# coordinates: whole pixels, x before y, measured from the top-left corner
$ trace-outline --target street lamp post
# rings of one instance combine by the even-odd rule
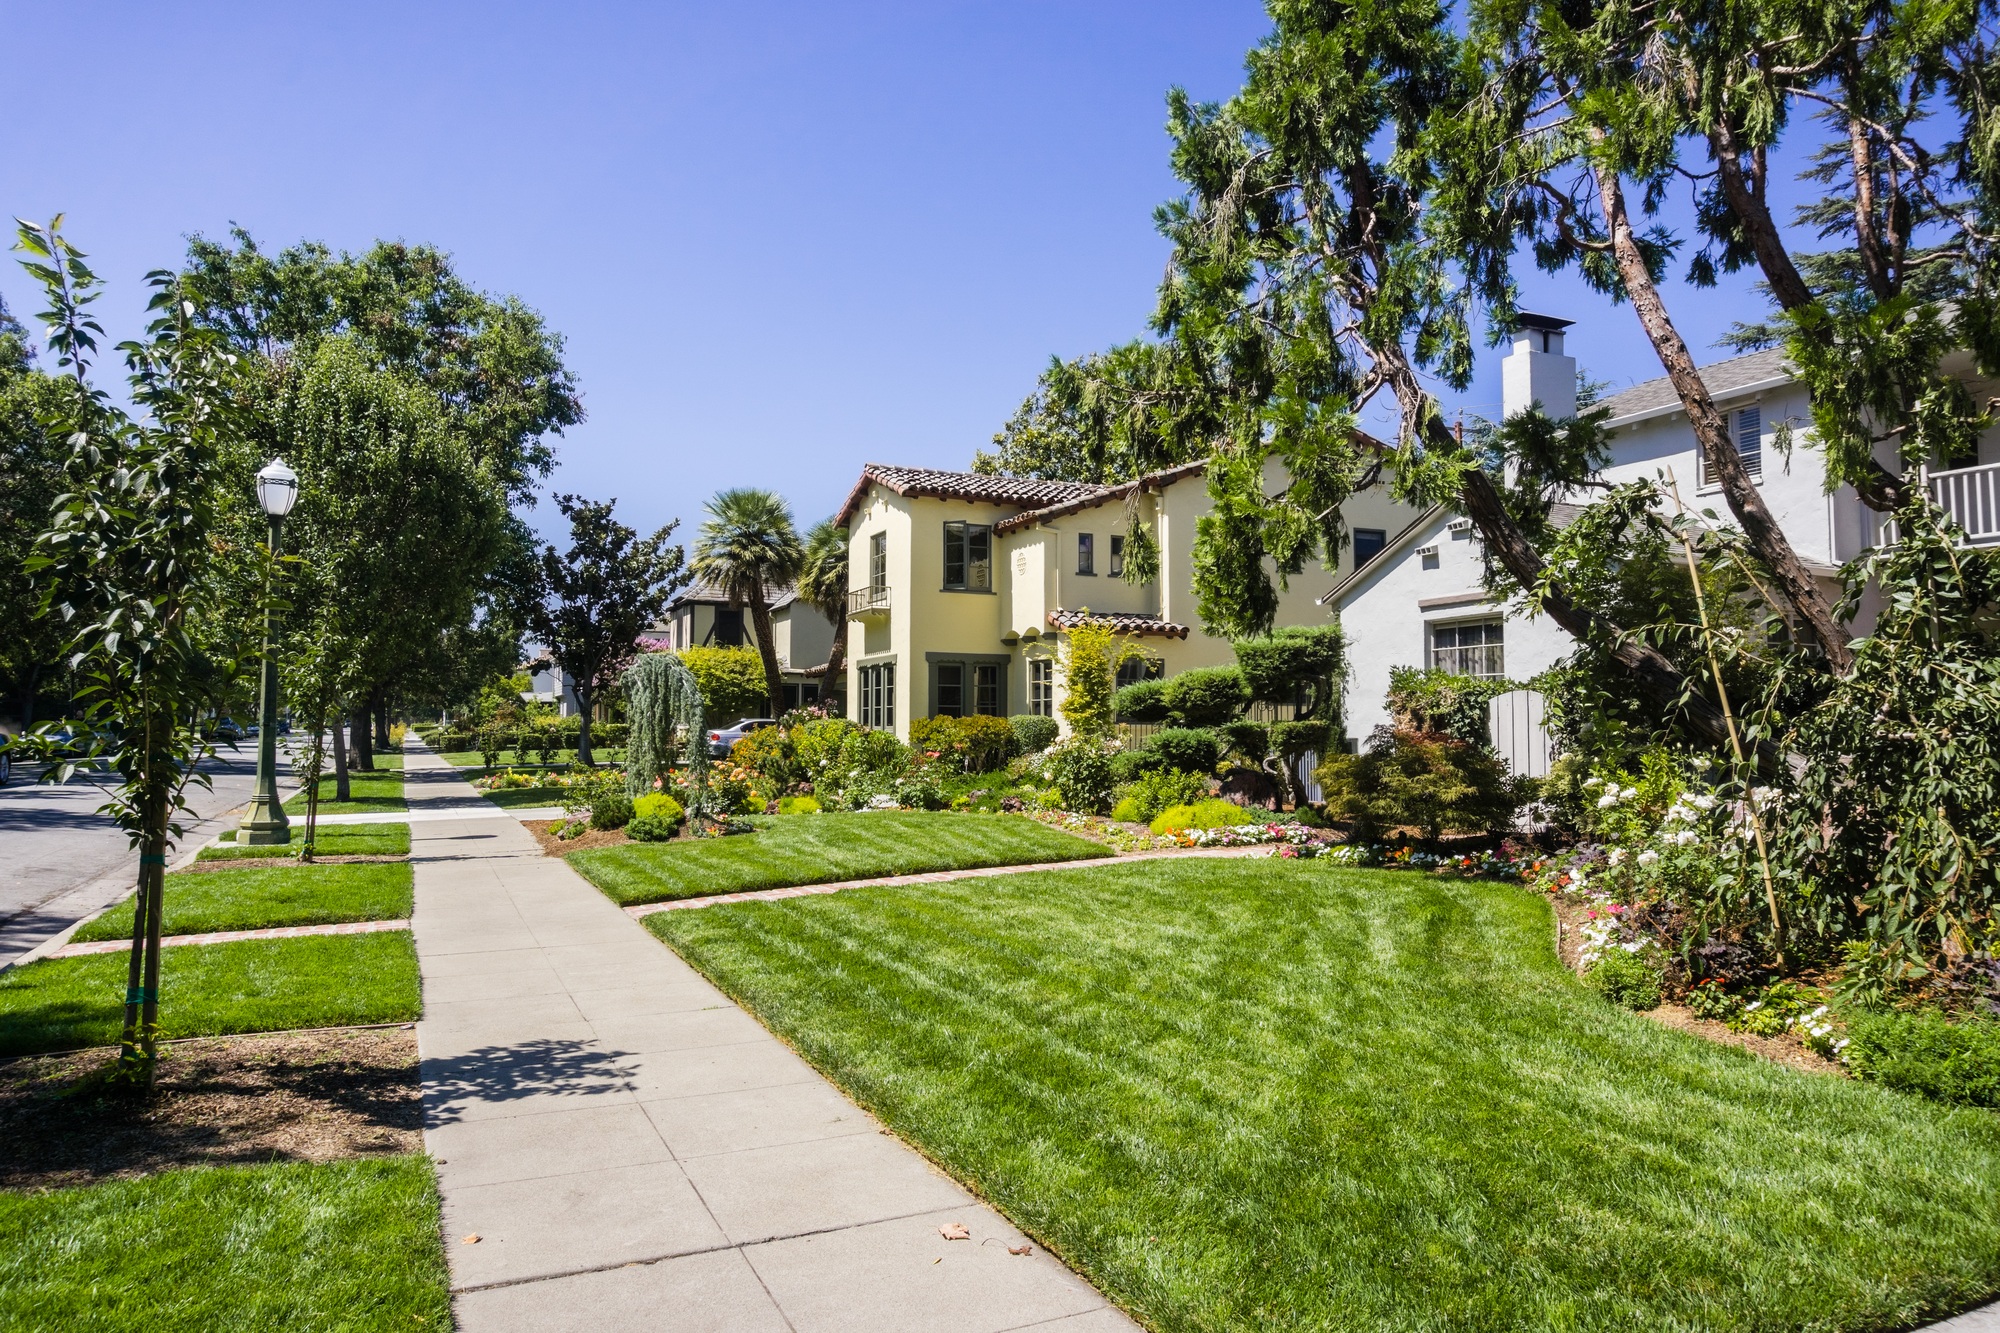
[[[277,665],[273,649],[272,614],[267,604],[263,638],[260,727],[256,792],[249,810],[239,828],[239,843],[251,845],[282,845],[290,843],[290,827],[277,792],[275,779],[278,688]],[[268,548],[274,559],[281,547],[281,524],[292,508],[299,490],[298,476],[280,459],[275,459],[257,474],[257,498],[268,519]]]

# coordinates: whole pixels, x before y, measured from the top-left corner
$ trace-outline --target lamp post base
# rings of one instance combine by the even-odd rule
[[[238,844],[254,846],[284,845],[290,843],[290,827],[288,818],[275,797],[260,794],[254,800],[247,814],[238,827]]]

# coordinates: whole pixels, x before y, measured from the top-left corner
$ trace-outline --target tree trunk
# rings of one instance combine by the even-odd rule
[[[150,732],[162,722],[156,719],[148,723],[147,790],[141,799],[140,860],[135,897],[134,923],[118,1069],[121,1081],[139,1087],[151,1087],[156,1066],[162,898],[171,807],[169,779],[153,770],[158,761]]]
[[[1827,600],[1766,505],[1741,460],[1722,414],[1716,409],[1689,350],[1675,328],[1649,272],[1628,215],[1621,186],[1615,171],[1597,168],[1597,180],[1613,253],[1625,290],[1681,402],[1712,475],[1719,480],[1730,508],[1752,547],[1770,569],[1780,592],[1817,642],[1835,673],[1845,673],[1852,665],[1852,652]]]
[[[27,668],[27,672],[22,684],[21,699],[21,730],[24,734],[32,730],[34,723],[34,715],[38,694],[38,683],[43,664],[33,661]]]
[[[390,708],[387,698],[382,693],[378,693],[375,698],[373,710],[375,732],[374,747],[386,753],[392,749],[390,735]]]
[[[307,757],[305,818],[300,857],[302,863],[311,863],[314,858],[321,779],[324,766],[324,732],[325,718],[323,710],[314,719],[306,753]]]
[[[591,687],[580,679],[573,682],[572,689],[578,701],[580,722],[577,751],[577,762],[580,767],[594,767],[591,732],[594,699]]]
[[[769,607],[761,588],[749,601],[760,656],[763,664],[769,698],[770,716],[775,718],[784,713],[783,682],[775,650],[774,630]]]
[[[820,701],[829,714],[833,713],[833,701],[844,692],[844,673],[846,645],[849,622],[843,606],[836,615],[834,634],[821,684]]]
[[[350,770],[345,735],[343,729],[345,720],[336,713],[332,721],[332,739],[334,754],[336,785],[336,802],[351,802]]]
[[[365,702],[356,705],[352,711],[350,737],[354,752],[354,767],[360,772],[374,772],[371,738],[371,709]]]
[[[1726,118],[1719,119],[1709,138],[1726,202],[1737,216],[1768,285],[1782,309],[1790,312],[1812,304],[1814,297],[1789,255],[1778,227],[1770,213],[1761,175],[1754,181],[1744,174],[1735,129]],[[1864,502],[1879,512],[1893,511],[1906,497],[1903,479],[1872,458],[1864,475],[1847,479]]]

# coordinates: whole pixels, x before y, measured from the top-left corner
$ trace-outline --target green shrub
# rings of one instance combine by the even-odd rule
[[[1278,628],[1265,638],[1237,641],[1233,646],[1251,697],[1273,703],[1292,703],[1309,690],[1312,694],[1306,705],[1309,716],[1330,717],[1344,663],[1344,638],[1338,624]]]
[[[818,813],[821,809],[820,803],[813,796],[788,796],[779,798],[779,815],[802,815]]]
[[[918,717],[911,720],[909,729],[911,747],[920,752],[933,752],[947,756],[956,750],[959,738],[959,718],[953,716]]]
[[[672,840],[678,835],[681,825],[679,820],[668,820],[659,816],[635,814],[625,825],[625,831],[630,839],[641,842],[662,842]]]
[[[1126,785],[1146,774],[1164,770],[1167,766],[1163,757],[1157,751],[1141,746],[1140,748],[1124,750],[1113,756],[1112,767],[1114,782],[1118,785]]]
[[[726,725],[744,717],[762,715],[770,704],[761,658],[756,649],[748,647],[711,647],[697,646],[679,650],[677,654],[693,675],[701,691],[706,724],[712,728]]]
[[[1242,807],[1218,798],[1211,798],[1188,804],[1176,805],[1165,810],[1153,820],[1150,827],[1155,834],[1233,827],[1256,822],[1254,815]]]
[[[1100,743],[1090,738],[1072,737],[1051,749],[1043,769],[1059,795],[1063,808],[1082,813],[1098,813],[1108,808],[1114,784],[1112,758]]]
[[[1155,733],[1142,748],[1158,756],[1164,767],[1185,772],[1212,773],[1221,755],[1221,747],[1215,733],[1206,729],[1168,728]]]
[[[1397,731],[1444,734],[1469,745],[1483,747],[1490,744],[1489,703],[1496,696],[1519,687],[1511,681],[1458,674],[1435,668],[1404,667],[1391,668],[1387,703]]]
[[[1944,1102],[2000,1109],[2000,1023],[1984,1017],[1955,1022],[1930,1012],[1864,1011],[1847,1017],[1849,1042],[1842,1055],[1858,1077]]]
[[[677,823],[685,817],[685,812],[680,802],[670,795],[663,793],[653,793],[637,797],[633,802],[633,818],[658,818]]]
[[[1661,979],[1658,969],[1645,957],[1613,946],[1593,965],[1585,976],[1585,981],[1607,999],[1629,1009],[1641,1011],[1657,1008],[1661,1002]]]
[[[633,815],[633,801],[621,791],[603,791],[594,795],[589,805],[589,822],[592,829],[605,830],[618,829],[628,824]]]
[[[898,804],[914,809],[935,811],[945,808],[946,800],[939,785],[928,777],[914,776],[903,779],[895,785],[892,793]]]
[[[1272,751],[1287,759],[1297,759],[1311,752],[1326,756],[1331,746],[1332,730],[1328,722],[1314,720],[1274,723],[1270,729],[1269,743]]]
[[[1217,730],[1228,752],[1240,756],[1253,766],[1261,765],[1269,752],[1270,740],[1270,728],[1267,724],[1247,719],[1239,719],[1220,726]]]
[[[1141,776],[1130,784],[1112,817],[1129,822],[1149,823],[1162,812],[1175,806],[1192,805],[1208,796],[1209,782],[1203,774],[1162,769]]]
[[[1433,843],[1447,830],[1488,833],[1507,824],[1516,808],[1515,792],[1500,762],[1484,749],[1438,735],[1396,732],[1383,744],[1374,746],[1364,755],[1330,755],[1314,774],[1326,794],[1327,814],[1354,821],[1358,835],[1372,837],[1391,827],[1415,826]]]
[[[1013,756],[1016,742],[1014,729],[1006,719],[980,715],[959,719],[959,749],[965,773],[982,773],[999,769]]]
[[[1164,682],[1166,702],[1174,720],[1184,727],[1208,727],[1219,726],[1238,717],[1248,703],[1250,695],[1241,669],[1235,666],[1221,666],[1185,671]]]
[[[1024,755],[1038,752],[1055,743],[1059,733],[1059,726],[1054,718],[1031,714],[1009,716],[1007,722],[1014,735],[1017,752]]]
[[[1166,697],[1166,682],[1161,680],[1141,680],[1120,688],[1115,695],[1114,705],[1118,721],[1138,723],[1158,723],[1166,720],[1170,712]]]

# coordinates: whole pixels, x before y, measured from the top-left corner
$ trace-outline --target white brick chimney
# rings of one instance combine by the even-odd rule
[[[1576,415],[1576,360],[1563,353],[1564,330],[1574,322],[1521,311],[1509,352],[1503,360],[1503,419],[1528,410],[1537,402],[1549,417],[1560,420]]]

